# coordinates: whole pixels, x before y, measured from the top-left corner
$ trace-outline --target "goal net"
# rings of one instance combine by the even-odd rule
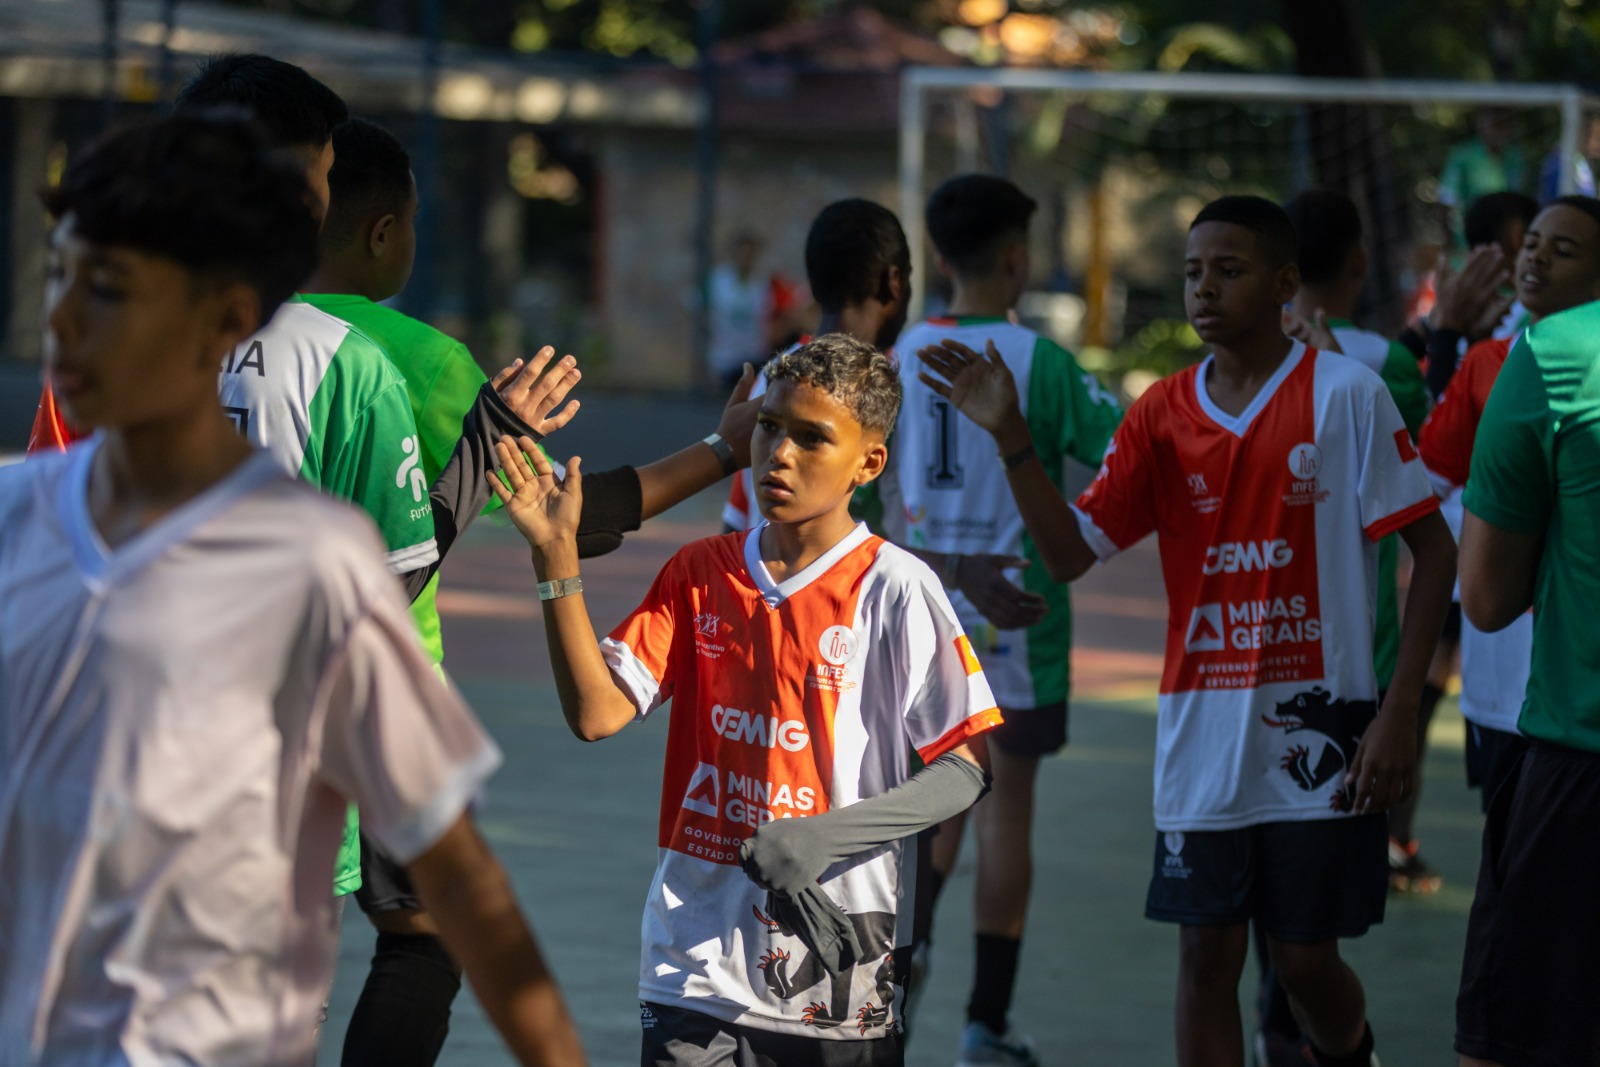
[[[1137,386],[1198,356],[1202,345],[1186,324],[1182,299],[1182,262],[1188,224],[1204,202],[1227,193],[1257,193],[1280,201],[1307,187],[1335,188],[1351,196],[1362,210],[1370,263],[1360,314],[1363,324],[1389,333],[1429,306],[1433,266],[1441,253],[1460,255],[1465,201],[1484,187],[1482,142],[1499,142],[1499,157],[1516,190],[1540,200],[1577,189],[1586,170],[1585,154],[1600,152],[1600,99],[1568,86],[1524,86],[1471,83],[1355,81],[1216,74],[1102,74],[1078,71],[919,68],[907,72],[902,88],[901,213],[913,248],[915,277],[927,311],[940,309],[942,282],[925,257],[921,215],[928,193],[944,178],[971,170],[1002,173],[1016,181],[1041,203],[1031,230],[1032,283],[1018,310],[1027,321],[1072,348],[1091,368]]]

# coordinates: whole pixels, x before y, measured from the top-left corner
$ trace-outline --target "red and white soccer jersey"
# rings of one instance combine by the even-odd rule
[[[1471,348],[1419,434],[1418,449],[1438,492],[1458,499],[1468,477],[1477,430],[1485,405],[1516,337],[1484,340]],[[1515,734],[1531,669],[1533,614],[1526,613],[1506,628],[1491,634],[1477,629],[1463,616],[1461,640],[1461,712],[1470,722]]]
[[[1232,417],[1213,404],[1204,385],[1213,359],[1160,381],[1131,406],[1099,474],[1075,505],[1084,537],[1103,561],[1157,531],[1169,604],[1165,666],[1160,688],[1154,820],[1163,831],[1222,830],[1260,823],[1333,817],[1349,807],[1342,779],[1374,710],[1376,687],[1372,654],[1378,540],[1439,506],[1398,412],[1380,377],[1351,359],[1327,357],[1298,344],[1244,412]]]
[[[1001,721],[987,684],[936,577],[920,561],[858,527],[801,573],[775,584],[759,556],[760,529],[693,542],[668,561],[644,601],[601,645],[606,661],[643,716],[670,697],[673,701],[663,780],[658,865],[643,918],[640,999],[682,1007],[742,1025],[823,1038],[878,1038],[898,1027],[890,952],[909,941],[914,841],[895,843],[828,868],[819,882],[856,926],[869,957],[841,978],[830,977],[793,932],[774,923],[768,897],[738,866],[739,844],[765,821],[818,815],[885,792],[909,777],[912,752],[931,761]]]

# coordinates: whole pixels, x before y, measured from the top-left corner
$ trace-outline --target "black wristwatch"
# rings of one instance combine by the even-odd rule
[[[731,446],[719,433],[713,432],[702,440],[710,447],[720,463],[725,476],[735,473],[738,469],[738,463],[734,452]]]

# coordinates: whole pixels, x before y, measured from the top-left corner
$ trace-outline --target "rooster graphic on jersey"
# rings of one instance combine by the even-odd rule
[[[1293,745],[1283,757],[1280,765],[1302,790],[1314,791],[1343,773],[1352,763],[1362,735],[1376,716],[1376,703],[1372,701],[1334,699],[1328,691],[1319,686],[1277,704],[1275,716],[1261,716],[1267,726],[1283,729],[1288,734],[1310,732],[1321,736],[1325,742],[1314,763],[1311,745],[1303,743]],[[1348,786],[1334,792],[1329,805],[1336,811],[1348,811],[1353,801],[1353,791]]]
[[[891,946],[895,927],[895,914],[887,912],[869,912],[860,914],[847,914],[859,942],[870,950],[883,947],[885,957],[875,976],[877,1003],[870,999],[856,1012],[854,1018],[859,1032],[865,1035],[873,1026],[886,1026],[894,996]],[[791,972],[792,952],[773,945],[755,965],[763,974],[768,990],[782,1000],[789,1000],[818,983],[828,972],[814,955],[805,955]],[[822,1029],[831,1029],[845,1024],[849,1019],[851,976],[848,971],[840,975],[830,975],[830,1003],[815,1002],[808,1005],[802,1014],[805,1024]],[[751,907],[756,919],[771,932],[794,938],[795,933],[776,918],[770,895],[765,913],[759,907]]]

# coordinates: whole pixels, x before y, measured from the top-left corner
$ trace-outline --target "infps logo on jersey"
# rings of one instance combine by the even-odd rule
[[[1193,609],[1185,644],[1185,652],[1221,651],[1225,648],[1223,633],[1221,603],[1208,603],[1199,605]]]
[[[713,765],[700,762],[690,779],[681,806],[685,809],[707,816],[716,817],[719,811],[720,789],[717,769]]]
[[[1319,448],[1313,443],[1306,442],[1295,445],[1289,452],[1287,462],[1288,468],[1294,478],[1299,481],[1309,481],[1315,479],[1322,467],[1322,455]]]
[[[820,637],[818,646],[819,652],[825,661],[834,666],[842,666],[853,659],[857,650],[857,637],[850,628],[840,625],[834,625],[825,630]]]
[[[420,443],[417,435],[412,435],[402,440],[402,447],[407,456],[400,464],[396,477],[397,488],[405,488],[409,482],[415,502],[420,504],[427,497],[428,485],[425,473],[420,468]]]

